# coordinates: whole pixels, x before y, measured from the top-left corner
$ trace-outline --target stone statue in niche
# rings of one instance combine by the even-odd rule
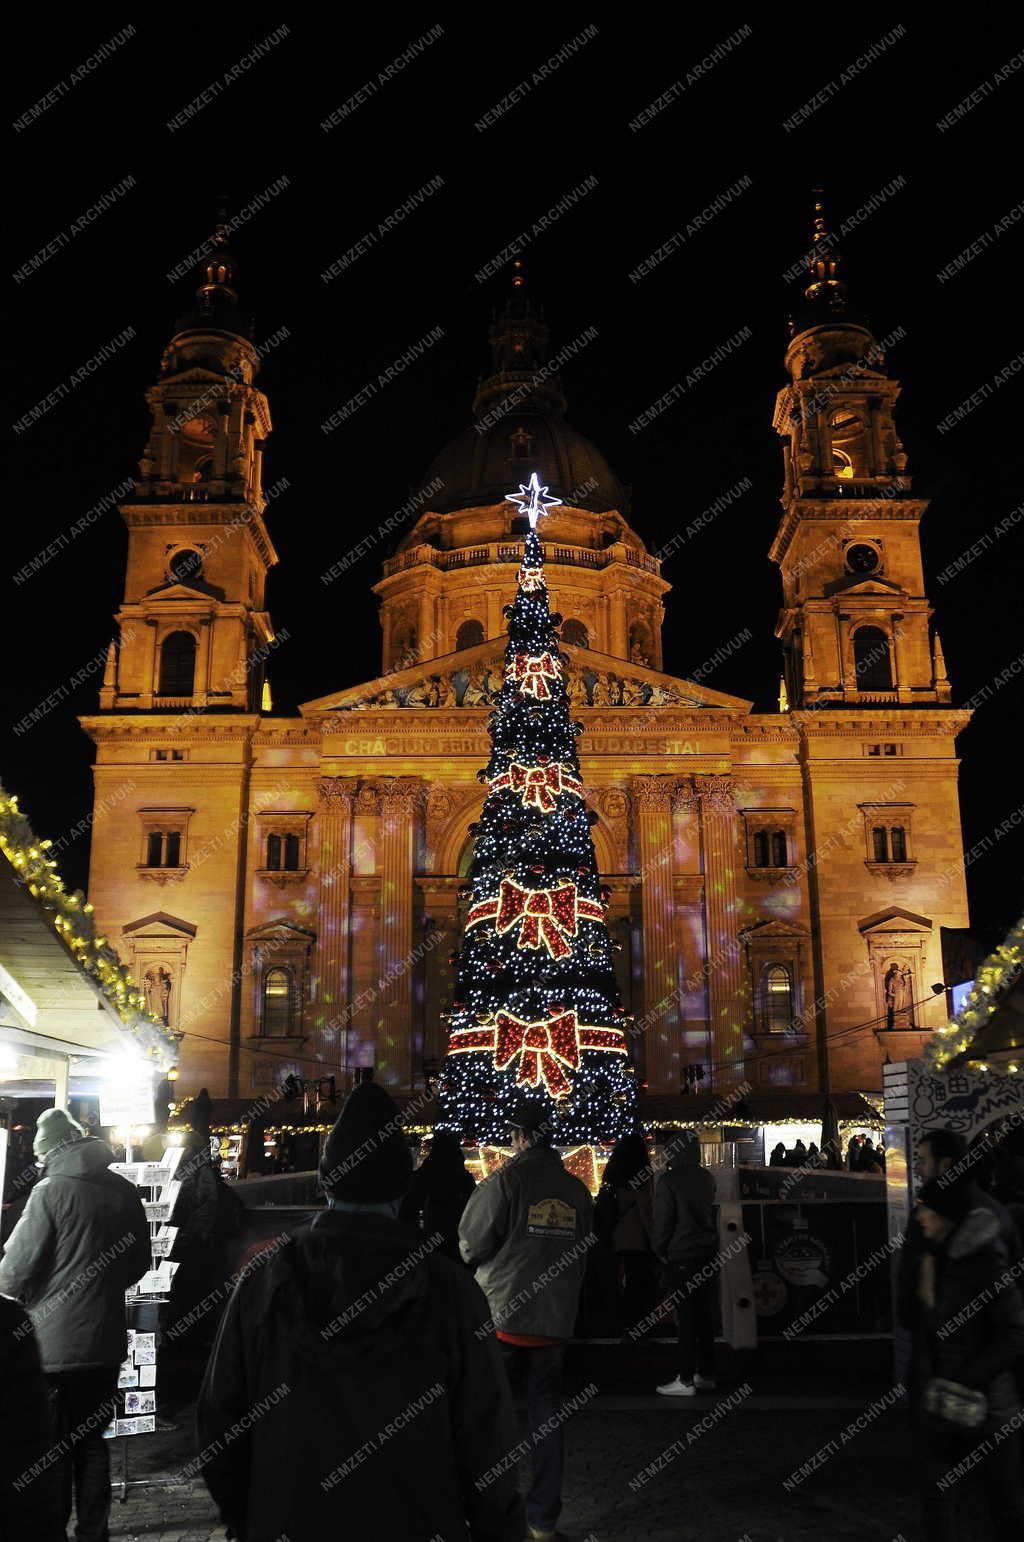
[[[910,1026],[913,1016],[913,975],[909,964],[893,959],[887,967],[883,979],[883,989],[885,1005],[886,1028],[890,1030],[900,1026]]]
[[[161,1021],[165,1026],[169,1026],[169,1021],[172,980],[170,973],[162,966],[158,965],[147,971],[144,982],[146,1006],[147,1011]]]

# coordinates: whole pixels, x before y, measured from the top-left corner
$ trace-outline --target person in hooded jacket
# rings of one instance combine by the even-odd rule
[[[242,1272],[222,1320],[201,1388],[197,1412],[198,1464],[227,1528],[244,1542],[319,1542],[337,1536],[433,1542],[438,1538],[479,1542],[521,1542],[524,1514],[507,1457],[517,1439],[511,1397],[487,1322],[487,1303],[467,1272],[440,1254],[440,1232],[425,1238],[397,1218],[413,1172],[397,1106],[380,1085],[363,1081],[350,1094],[325,1146],[320,1172],[329,1207],[284,1243],[265,1250]]]
[[[0,1292],[23,1299],[33,1326],[49,1388],[55,1441],[61,1445],[60,1475],[63,1518],[66,1527],[74,1498],[77,1542],[107,1542],[110,1501],[109,1448],[101,1433],[114,1415],[118,1370],[127,1353],[125,1290],[151,1267],[149,1227],[136,1188],[108,1170],[114,1156],[106,1142],[92,1138],[61,1108],[52,1108],[40,1115],[33,1148],[44,1172],[9,1240],[0,1267]]]
[[[636,1323],[651,1308],[657,1293],[656,1264],[651,1247],[653,1224],[653,1175],[648,1148],[641,1132],[633,1132],[619,1138],[604,1171],[598,1206],[606,1199],[610,1223],[609,1242],[618,1266],[621,1295],[621,1316],[626,1329]]]
[[[714,1176],[700,1165],[700,1148],[698,1138],[688,1130],[675,1145],[665,1170],[659,1177],[655,1193],[653,1250],[667,1267],[668,1282],[678,1321],[679,1363],[676,1377],[656,1389],[661,1395],[685,1397],[714,1388],[714,1342],[719,1270],[714,1264],[719,1247]]]
[[[177,1230],[171,1257],[179,1266],[172,1281],[169,1341],[176,1345],[210,1343],[216,1324],[216,1315],[209,1305],[223,1276],[220,1266],[220,1240],[217,1235],[219,1178],[211,1163],[209,1133],[192,1125],[184,1140],[182,1151],[174,1176],[181,1183],[170,1222]]]
[[[474,1179],[465,1166],[462,1147],[455,1136],[445,1131],[437,1131],[433,1136],[428,1153],[421,1165],[413,1174],[409,1189],[402,1203],[400,1218],[429,1236],[440,1232],[443,1239],[439,1249],[446,1256],[460,1262],[458,1235],[460,1221],[467,1202],[475,1187]]]
[[[926,1243],[918,1258],[913,1320],[914,1345],[913,1414],[921,1453],[922,1509],[926,1542],[949,1542],[978,1535],[977,1516],[958,1518],[965,1486],[949,1476],[966,1459],[986,1490],[995,1538],[1018,1539],[1024,1532],[1024,1493],[1021,1482],[1019,1442],[1012,1434],[1021,1411],[1012,1366],[1024,1349],[1024,1306],[1009,1266],[1009,1255],[995,1213],[980,1201],[976,1185],[960,1177],[949,1182],[937,1177],[922,1187],[916,1213]],[[967,1428],[937,1395],[936,1380],[985,1398],[981,1424]]]

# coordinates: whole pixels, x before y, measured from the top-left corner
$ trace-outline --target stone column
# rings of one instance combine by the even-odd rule
[[[674,929],[672,795],[679,779],[669,776],[635,776],[631,785],[641,888],[643,945],[644,993],[643,1033],[647,1081],[651,1092],[679,1092],[680,1017],[678,949],[675,944]]]
[[[434,597],[424,581],[424,586],[420,593],[418,604],[417,639],[418,657],[437,655],[439,649],[431,643],[435,629],[435,604]]]
[[[610,655],[624,660],[628,659],[628,632],[626,618],[626,599],[623,590],[618,590],[611,597],[609,611],[609,636],[608,651]]]
[[[315,1020],[318,1056],[338,1070],[344,1066],[346,1037],[349,1030],[350,992],[349,952],[351,907],[351,856],[355,781],[341,777],[322,777],[318,783],[319,873],[316,972],[317,976]]]
[[[744,1079],[744,1030],[748,1014],[745,996],[742,950],[738,935],[740,924],[737,890],[737,872],[740,862],[733,783],[726,775],[695,776],[694,793],[700,808],[705,898],[710,1036],[712,1049],[711,1088],[727,1087]]]
[[[383,779],[378,785],[380,824],[378,867],[380,878],[380,964],[376,1079],[396,1094],[410,1094],[412,1087],[412,987],[416,965],[413,931],[414,883],[417,842],[417,817],[426,791],[422,780],[413,776]]]

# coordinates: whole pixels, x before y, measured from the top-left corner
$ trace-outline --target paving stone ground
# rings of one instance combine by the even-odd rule
[[[917,1506],[905,1413],[896,1405],[870,1419],[862,1431],[843,1437],[855,1420],[890,1391],[891,1381],[875,1367],[798,1373],[755,1365],[729,1369],[716,1390],[690,1402],[659,1398],[651,1389],[666,1371],[665,1352],[651,1346],[643,1356],[575,1351],[568,1378],[567,1396],[595,1380],[602,1389],[566,1422],[567,1461],[563,1526],[570,1542],[865,1542],[915,1542]],[[224,1535],[200,1478],[180,1487],[130,1488],[123,1504],[114,1495],[111,1542],[223,1542]],[[130,1440],[129,1478],[155,1478],[176,1472],[196,1454],[188,1404],[174,1411],[176,1429]],[[839,1449],[789,1492],[782,1482],[833,1440]],[[665,1452],[664,1463],[634,1490],[629,1483]],[[732,1407],[703,1430],[700,1422],[731,1396]],[[120,1441],[113,1450],[115,1485],[120,1473]],[[986,1533],[973,1528],[971,1542],[981,1542]],[[337,1538],[346,1537],[341,1517]],[[382,1537],[372,1542],[406,1542]]]

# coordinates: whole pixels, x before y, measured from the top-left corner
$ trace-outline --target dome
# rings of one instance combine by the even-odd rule
[[[422,485],[441,484],[436,493],[430,493],[428,507],[441,513],[502,503],[509,491],[528,481],[532,470],[561,501],[592,512],[627,511],[629,491],[618,479],[601,451],[562,417],[549,411],[525,409],[502,414],[488,426],[478,422],[457,436],[433,459]]]

